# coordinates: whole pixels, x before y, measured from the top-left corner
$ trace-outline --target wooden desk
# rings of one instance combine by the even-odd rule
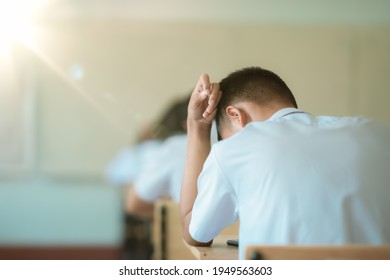
[[[182,233],[180,219],[180,213],[179,204],[169,200],[159,199],[161,200],[156,201],[154,208],[153,233],[154,255],[153,259],[160,260],[193,260],[195,259],[193,255],[181,241],[182,239]]]
[[[300,245],[278,246],[251,245],[246,248],[246,259],[259,260],[390,260],[390,245],[370,245],[354,244],[352,245],[334,245],[318,246]]]
[[[220,233],[220,237],[216,238],[212,247],[196,247],[188,246],[182,239],[182,234],[180,220],[180,210],[179,204],[169,200],[161,199],[155,203],[154,209],[153,232],[154,255],[154,259],[171,260],[192,260],[197,258],[200,259],[237,259],[238,255],[238,251],[236,247],[231,248],[226,245],[227,239],[237,239],[239,228],[239,222],[229,226]],[[198,250],[202,252],[197,253]]]
[[[196,259],[201,260],[238,260],[238,247],[226,245],[226,241],[229,239],[237,239],[237,235],[220,235],[214,239],[212,246],[208,247],[203,247],[191,246],[187,244],[183,239],[183,241],[189,249],[191,253],[195,256]]]

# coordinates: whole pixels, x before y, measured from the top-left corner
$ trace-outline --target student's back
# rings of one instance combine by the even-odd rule
[[[161,141],[157,140],[146,140],[141,143],[133,147],[123,148],[111,161],[105,170],[105,176],[108,181],[115,185],[123,187],[132,185],[143,166],[149,157],[151,156],[161,143]]]
[[[295,99],[285,83],[275,74],[262,68],[254,67],[234,72],[218,84],[210,84],[208,75],[202,75],[193,94],[188,119],[190,127],[186,172],[190,175],[184,178],[181,203],[184,237],[189,244],[206,246],[226,226],[240,218],[240,258],[248,244],[330,244],[363,243],[375,244],[390,243],[390,205],[387,200],[390,194],[390,127],[360,117],[314,117],[297,109]],[[209,148],[206,142],[214,105],[219,101],[216,117],[220,138],[224,140]],[[198,166],[203,166],[201,173]],[[223,93],[219,92],[219,85]]]
[[[182,134],[169,137],[156,149],[154,154],[148,157],[135,183],[135,191],[142,200],[152,203],[160,198],[169,198],[179,203],[180,196],[181,184],[183,176],[186,150],[187,136],[186,134]]]
[[[278,244],[325,244],[368,243],[377,244],[390,242],[390,204],[387,199],[390,195],[390,133],[377,124],[361,118],[352,118],[314,117],[306,113],[296,111],[283,117],[277,116],[265,122],[252,122],[240,133],[215,145],[212,151],[215,161],[219,163],[220,170],[225,176],[222,182],[214,182],[214,186],[230,186],[232,190],[230,194],[232,200],[236,199],[241,223],[240,234],[241,249],[251,243]],[[204,172],[199,179],[200,183],[213,180],[211,173]],[[214,197],[215,201],[225,201],[228,194],[224,193],[225,198],[220,200]],[[208,193],[220,193],[209,188]]]

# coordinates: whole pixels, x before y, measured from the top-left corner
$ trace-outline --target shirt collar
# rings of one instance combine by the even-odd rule
[[[278,119],[291,114],[300,113],[306,113],[303,111],[296,109],[298,108],[287,107],[289,108],[284,108],[278,111],[271,116],[268,120],[270,121]]]

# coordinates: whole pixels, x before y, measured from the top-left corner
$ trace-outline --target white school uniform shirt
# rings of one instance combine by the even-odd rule
[[[135,190],[138,196],[144,201],[152,203],[160,198],[171,198],[174,202],[179,202],[186,155],[187,135],[183,134],[170,137],[164,141],[151,157],[149,157],[147,163],[145,164],[135,182]]]
[[[218,143],[214,144],[198,179],[198,195],[194,204],[190,226],[190,234],[196,241],[207,242],[216,237],[222,229],[240,218],[239,239],[239,257],[243,259],[246,246],[252,244],[284,245],[291,244],[330,244],[363,243],[378,244],[390,242],[390,135],[388,127],[363,118],[355,117],[316,117],[293,108],[286,108],[279,111],[266,121],[250,123],[240,132]]]
[[[133,147],[125,148],[119,151],[117,155],[112,159],[108,165],[105,170],[105,178],[114,185],[121,186],[132,184],[147,160],[147,158],[151,156],[159,145],[160,145],[161,141],[157,140],[147,140]]]

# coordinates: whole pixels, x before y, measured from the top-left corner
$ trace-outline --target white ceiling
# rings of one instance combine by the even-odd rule
[[[197,21],[222,22],[289,23],[349,24],[357,25],[376,24],[390,25],[390,0],[297,0],[293,1],[287,0],[162,0],[51,0],[41,15],[45,18],[56,19],[78,19],[101,18],[130,20]]]

